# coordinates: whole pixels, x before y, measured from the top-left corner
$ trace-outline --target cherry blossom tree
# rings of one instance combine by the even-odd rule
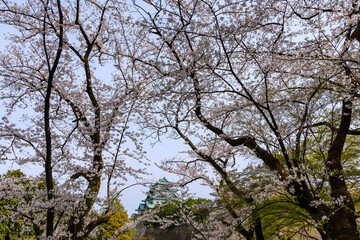
[[[244,156],[259,160],[278,178],[271,183],[283,187],[318,225],[317,230],[323,239],[359,239],[354,204],[349,187],[351,182],[345,174],[346,162],[343,157],[351,145],[349,135],[358,135],[359,43],[360,39],[359,6],[356,1],[214,1],[200,0],[144,1],[135,3],[140,16],[138,23],[143,29],[143,50],[129,56],[133,61],[142,78],[149,84],[147,90],[154,96],[145,108],[142,125],[158,136],[168,133],[170,137],[183,139],[191,150],[192,160],[176,161],[168,170],[178,172],[188,181],[201,179],[216,187],[222,180],[236,197],[242,194],[234,176]]]
[[[43,178],[41,181],[40,179],[36,180],[26,178],[25,174],[18,170],[12,170],[14,171],[9,171],[5,174],[0,176],[1,186],[1,208],[0,215],[1,222],[0,225],[0,234],[1,238],[6,240],[24,238],[29,238],[37,236],[41,234],[41,230],[36,227],[35,216],[39,216],[40,211],[43,215],[44,213],[41,208],[34,207],[34,205],[30,206],[27,204],[32,204],[34,198],[43,198],[46,184]],[[12,198],[14,194],[16,192],[16,197]],[[8,195],[4,200],[4,194]],[[46,219],[42,219],[43,222]],[[4,186],[8,185],[7,188]]]
[[[10,43],[0,54],[0,69],[1,98],[6,107],[0,129],[2,156],[16,164],[45,169],[41,175],[46,182],[46,197],[34,198],[32,203],[27,203],[31,208],[22,208],[22,217],[26,217],[38,231],[37,238],[48,239],[58,238],[84,239],[99,225],[108,221],[113,213],[114,197],[118,195],[114,186],[118,185],[128,177],[137,175],[139,171],[125,164],[126,160],[143,160],[142,147],[137,136],[129,128],[139,96],[138,87],[132,79],[132,65],[126,63],[126,59],[117,56],[118,66],[116,71],[109,63],[114,60],[114,49],[132,50],[126,43],[128,35],[127,29],[121,26],[127,22],[126,4],[120,1],[64,0],[47,0],[25,1],[19,3],[2,0],[0,6],[0,22],[15,31],[7,36]],[[107,198],[99,203],[106,201],[107,211],[102,215],[92,219],[89,214],[99,197],[100,187],[102,180],[107,180]],[[2,198],[16,199],[22,193],[16,191],[12,194],[1,194]],[[41,209],[40,215],[26,214],[26,210],[31,211],[36,206]],[[11,184],[8,180],[2,187],[11,188]],[[111,76],[110,72],[120,72]]]

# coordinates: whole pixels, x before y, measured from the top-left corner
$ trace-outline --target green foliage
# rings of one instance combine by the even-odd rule
[[[262,233],[265,239],[297,239],[300,237],[310,238],[314,236],[319,236],[315,226],[317,226],[307,211],[300,207],[298,203],[291,195],[282,189],[281,185],[277,186],[269,177],[272,173],[264,166],[259,165],[257,166],[249,166],[240,173],[233,174],[233,178],[238,190],[239,194],[235,195],[226,184],[219,185],[219,191],[220,197],[218,205],[222,208],[226,208],[229,213],[236,213],[242,221],[236,227],[241,233],[245,233],[252,237],[259,234],[255,232],[256,223],[261,222]],[[228,218],[229,214],[221,214],[215,217],[221,220]]]
[[[210,214],[210,209],[205,206],[210,204],[212,200],[201,198],[194,199],[190,198],[183,201],[179,200],[168,202],[164,204],[157,207],[158,211],[156,215],[159,221],[148,223],[149,225],[157,226],[161,225],[160,221],[164,220],[171,221],[175,222],[169,226],[173,226],[177,223],[182,223],[182,224],[186,223],[186,219],[191,219],[199,223],[205,223],[209,220]]]
[[[114,207],[114,212],[108,222],[101,225],[100,230],[97,235],[97,239],[101,240],[108,239],[126,240],[130,240],[132,238],[132,234],[133,230],[131,229],[121,232],[121,228],[126,224],[124,223],[130,222],[130,218],[129,218],[127,213],[120,201],[116,201]]]
[[[207,205],[211,204],[212,202],[211,200],[202,198],[192,199],[194,198],[190,198],[185,201],[185,206],[188,206],[191,212],[193,212],[193,216],[195,221],[199,223],[204,223],[209,219],[210,215],[210,209],[205,207]]]
[[[315,228],[321,229],[327,218],[315,224],[315,220],[304,209],[300,208],[294,199],[289,194],[277,195],[266,201],[258,211],[261,216],[262,225],[265,239],[275,238],[282,239],[290,239],[302,236],[307,238],[320,237]],[[325,126],[314,131],[314,137],[308,137],[307,142],[306,151],[302,150],[304,165],[308,167],[303,170],[304,175],[308,177],[309,183],[320,198],[331,206],[330,187],[326,175],[330,174],[324,169],[324,163],[328,156],[328,152],[322,149],[327,149],[331,141],[331,133]],[[352,195],[355,205],[355,210],[360,209],[360,194],[359,175],[360,177],[359,160],[360,150],[359,146],[360,142],[358,136],[348,136],[341,156],[343,164],[343,174],[347,180],[347,184]],[[323,145],[319,145],[320,139]]]
[[[265,239],[274,239],[275,237],[278,239],[291,239],[296,236],[296,237],[303,236],[309,238],[317,234],[316,230],[309,215],[305,210],[301,208],[293,201],[292,201],[290,196],[279,195],[273,197],[264,203],[258,211],[261,216],[261,220]]]

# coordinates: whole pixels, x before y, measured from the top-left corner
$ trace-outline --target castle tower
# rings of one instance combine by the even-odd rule
[[[140,203],[138,209],[134,210],[140,212],[146,210],[155,208],[155,206],[163,203],[169,200],[173,199],[177,199],[178,197],[176,193],[178,190],[174,188],[173,189],[173,184],[170,182],[164,177],[165,178],[160,179],[155,183],[150,185],[150,189],[146,194],[147,196],[145,200],[142,200],[142,203]]]

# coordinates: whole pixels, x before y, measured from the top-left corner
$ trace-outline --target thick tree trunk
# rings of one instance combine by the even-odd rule
[[[102,168],[99,171],[97,168],[97,171],[93,177],[86,177],[89,184],[85,192],[83,199],[84,199],[82,203],[78,205],[78,209],[77,216],[72,216],[69,221],[68,232],[72,235],[70,239],[77,240],[85,239],[90,232],[86,231],[85,226],[85,219],[88,214],[92,208],[95,202],[96,196],[98,195],[100,188],[101,178],[99,172]],[[101,154],[100,156],[96,156],[96,158],[100,158],[102,162]],[[66,239],[68,238],[63,238]]]
[[[260,216],[257,215],[255,221],[255,230],[256,240],[264,240],[264,236],[263,233],[261,220]]]
[[[360,239],[359,237],[359,233],[357,229],[357,224],[356,224],[354,212],[352,210],[348,209],[344,206],[340,208],[335,210],[333,214],[330,218],[330,223],[332,228],[332,232],[329,234],[331,235],[331,239],[336,240],[356,240]]]
[[[354,212],[355,210],[353,201],[347,187],[343,173],[341,158],[341,154],[344,146],[346,137],[351,123],[352,105],[352,100],[350,97],[346,97],[343,102],[342,111],[342,116],[340,126],[336,136],[329,149],[326,163],[326,167],[329,175],[329,180],[331,188],[331,195],[335,208],[334,212],[330,216],[330,224],[332,229],[331,234],[332,239],[343,240],[341,239],[351,240],[359,239],[359,233],[357,229],[357,225]]]
[[[235,230],[239,233],[247,240],[253,240],[254,233],[253,231],[249,231],[244,228],[241,224],[239,224],[235,226]]]

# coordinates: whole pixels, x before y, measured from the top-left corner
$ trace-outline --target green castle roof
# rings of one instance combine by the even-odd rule
[[[170,183],[165,177],[160,179],[155,183],[150,185],[150,187],[151,187],[155,186],[159,184],[164,185],[170,184]]]

